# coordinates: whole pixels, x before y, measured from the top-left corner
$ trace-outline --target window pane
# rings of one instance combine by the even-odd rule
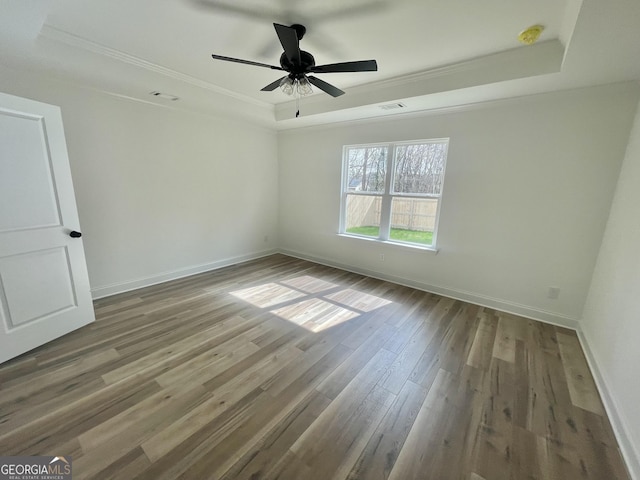
[[[383,193],[385,185],[386,163],[387,147],[375,147],[365,147],[349,148],[347,151],[347,182],[346,187],[347,191],[379,192]]]
[[[395,197],[392,201],[391,224],[390,239],[396,241],[416,243],[426,245],[432,245],[433,234],[435,227],[435,223],[439,199],[433,198],[399,198]]]
[[[396,146],[396,154],[394,170],[394,193],[405,193],[439,195],[441,194],[447,148],[447,142],[432,143],[405,145]]]
[[[369,236],[377,238],[379,235],[381,212],[382,196],[360,195],[348,194],[346,201],[345,230],[348,233]]]

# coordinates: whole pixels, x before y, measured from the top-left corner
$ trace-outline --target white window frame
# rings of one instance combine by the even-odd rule
[[[437,250],[437,235],[445,181],[449,142],[449,137],[432,139],[379,143],[347,145],[343,146],[342,165],[341,194],[339,228],[339,235],[360,239],[435,251]],[[427,194],[397,193],[393,192],[397,146],[435,143],[446,144],[442,183],[439,195]],[[391,232],[392,200],[395,198],[434,198],[438,199],[434,224],[434,230],[431,245],[400,241],[388,238]],[[354,192],[348,190],[348,151],[353,148],[387,147],[387,152],[384,188],[384,192]],[[382,197],[379,236],[375,237],[346,232],[346,208],[348,195],[356,195]]]

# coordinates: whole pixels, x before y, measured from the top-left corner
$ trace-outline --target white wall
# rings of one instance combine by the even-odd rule
[[[606,230],[596,265],[585,307],[582,328],[596,372],[606,388],[602,389],[614,410],[609,412],[618,432],[618,439],[626,455],[628,465],[635,472],[635,478],[640,478],[640,416],[637,411],[640,404],[640,386],[638,370],[640,363],[640,303],[638,299],[640,291],[640,104],[626,153]]]
[[[231,121],[123,99],[17,72],[4,71],[0,78],[0,91],[61,106],[91,284],[95,297],[242,259],[249,258],[273,249],[277,244],[277,140],[275,132],[238,121]]]
[[[639,94],[635,84],[623,84],[527,97],[467,108],[462,111],[286,131],[279,134],[280,188],[280,246],[284,251],[518,313],[574,326],[581,315]],[[434,138],[451,137],[438,236],[439,254],[337,236],[339,215],[342,146],[348,144]],[[549,285],[561,288],[559,300],[546,299]]]

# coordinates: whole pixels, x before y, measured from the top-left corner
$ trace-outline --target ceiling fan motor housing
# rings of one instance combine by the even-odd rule
[[[288,59],[286,53],[283,53],[280,58],[280,64],[282,68],[286,71],[291,73],[292,75],[299,76],[309,72],[311,67],[315,66],[315,60],[313,56],[309,53],[305,51],[300,50],[300,65],[295,64]]]

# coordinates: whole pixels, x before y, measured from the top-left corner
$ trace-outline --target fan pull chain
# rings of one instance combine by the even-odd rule
[[[300,94],[299,91],[296,95],[296,118],[298,118],[300,114],[300,110],[299,106],[300,102]]]

